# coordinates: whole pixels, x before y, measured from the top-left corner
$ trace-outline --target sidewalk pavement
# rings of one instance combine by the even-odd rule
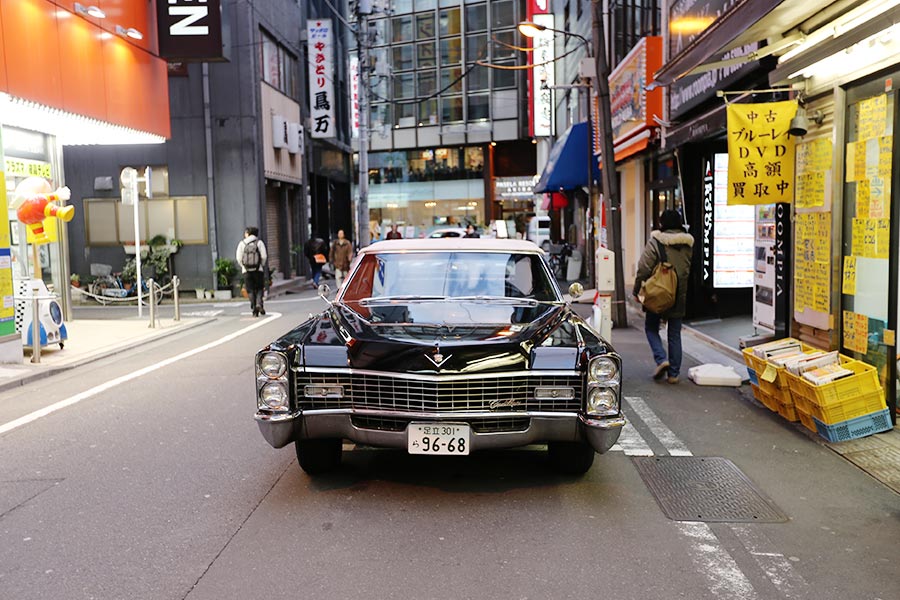
[[[32,354],[30,349],[24,350],[22,363],[0,364],[0,392],[15,388],[94,361],[138,347],[143,344],[172,335],[211,322],[216,317],[208,316],[183,316],[179,322],[170,317],[158,319],[156,328],[149,328],[149,311],[145,307],[145,315],[142,319],[136,316],[108,319],[88,319],[78,318],[66,323],[68,338],[61,350],[56,344],[42,348],[39,363],[31,363]],[[269,291],[269,298],[302,291],[308,288],[305,278],[299,278],[275,281]],[[182,313],[191,313],[190,307],[199,303],[192,299],[184,299],[182,303]],[[247,301],[242,298],[236,298],[229,302],[243,305]],[[167,303],[165,307],[170,308],[172,303]]]
[[[792,428],[816,443],[822,444],[851,462],[871,476],[896,492],[900,494],[900,428],[895,428],[887,432],[845,442],[831,443],[797,423],[782,420],[784,426]],[[714,363],[733,366],[738,373],[747,379],[747,372],[741,351],[728,343],[709,334],[721,332],[726,339],[737,339],[737,335],[751,334],[753,330],[736,333],[735,324],[726,324],[721,327],[704,327],[705,332],[688,325],[683,325],[682,338],[683,352],[699,364]],[[628,321],[631,327],[642,329],[644,320],[643,312],[636,303],[629,301],[627,305]],[[585,318],[590,317],[594,290],[587,290],[575,306],[577,312]],[[739,388],[735,388],[737,396],[767,412],[767,408],[754,398],[749,385],[745,383]],[[695,385],[685,377],[682,385],[691,386]],[[613,330],[613,344],[615,344],[615,330]]]

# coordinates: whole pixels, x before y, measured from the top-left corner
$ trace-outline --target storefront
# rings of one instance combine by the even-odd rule
[[[64,313],[69,313],[69,255],[65,223],[52,218],[44,219],[45,240],[36,247],[30,231],[16,223],[17,188],[28,176],[43,179],[50,191],[66,185],[63,169],[63,146],[93,144],[162,143],[169,134],[168,89],[165,63],[158,55],[154,6],[144,2],[120,3],[110,16],[96,7],[90,15],[69,3],[67,7],[45,0],[0,0],[0,135],[2,139],[4,180],[0,188],[0,210],[10,223],[0,241],[0,277],[4,307],[0,322],[7,323],[14,296],[21,296],[17,283],[33,278],[42,280],[48,289],[60,295]],[[16,335],[0,339],[0,345],[18,345],[21,360],[21,343]],[[4,361],[9,354],[1,350]]]
[[[897,224],[900,201],[893,198],[900,185],[900,170],[892,158],[898,150],[894,133],[900,115],[894,83],[900,79],[898,28],[900,9],[897,2],[877,0],[853,4],[851,10],[836,10],[824,19],[818,17],[833,3],[763,0],[745,3],[719,20],[715,29],[694,41],[664,75],[669,81],[704,64],[714,54],[760,39],[778,40],[767,53],[777,56],[777,65],[768,76],[768,85],[788,89],[799,97],[801,109],[791,127],[798,137],[796,153],[796,193],[792,207],[794,256],[790,288],[794,300],[790,333],[815,347],[833,349],[876,367],[892,415],[896,412],[897,380],[896,328],[898,321],[898,287],[900,280]],[[803,37],[788,32],[803,30]]]
[[[397,226],[403,237],[421,237],[436,227],[464,227],[470,224],[483,227],[487,225],[488,207],[485,194],[485,146],[477,145],[373,153],[369,155],[369,197],[370,231],[373,241],[383,239],[393,225]]]

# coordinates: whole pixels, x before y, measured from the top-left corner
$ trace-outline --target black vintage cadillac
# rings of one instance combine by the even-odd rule
[[[539,248],[530,242],[486,239],[425,239],[381,241],[361,250],[329,309],[305,322],[259,352],[256,357],[257,407],[255,418],[265,439],[276,449],[294,442],[300,466],[312,476],[332,470],[340,465],[344,439],[366,446],[399,448],[415,455],[464,455],[483,450],[547,443],[550,462],[561,472],[580,474],[591,468],[595,453],[605,453],[617,440],[625,421],[621,412],[621,361],[610,345],[567,306]],[[320,294],[327,299],[328,290],[320,287]],[[569,293],[580,293],[576,283]]]

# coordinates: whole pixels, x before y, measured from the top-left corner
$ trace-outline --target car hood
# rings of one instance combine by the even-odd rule
[[[574,370],[581,360],[579,353],[586,338],[602,346],[602,342],[592,333],[585,334],[586,326],[567,306],[559,304],[517,305],[474,303],[439,303],[428,304],[393,304],[378,316],[366,318],[346,306],[338,304],[299,327],[278,342],[282,346],[293,345],[302,348],[302,356],[297,359],[306,367],[348,367],[352,369],[425,374],[465,374],[528,370]],[[443,315],[439,318],[425,318],[434,315]]]

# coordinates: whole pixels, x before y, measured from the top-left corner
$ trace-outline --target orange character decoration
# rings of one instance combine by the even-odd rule
[[[16,208],[18,220],[29,227],[35,244],[45,244],[51,241],[44,231],[43,222],[45,218],[54,217],[66,222],[71,221],[74,215],[74,206],[60,206],[60,202],[66,201],[72,196],[68,187],[62,187],[54,191],[45,179],[38,177],[29,177],[24,180],[16,187],[14,206]]]

